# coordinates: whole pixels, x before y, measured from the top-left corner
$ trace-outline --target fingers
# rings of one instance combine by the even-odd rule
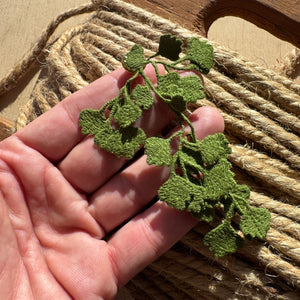
[[[126,284],[134,275],[140,271],[170,248],[198,222],[191,214],[168,207],[165,203],[159,201],[129,221],[109,239],[108,244],[111,250],[111,255],[114,265],[117,266],[116,276],[120,286]],[[110,203],[110,220],[101,215],[103,227],[107,230],[111,223],[115,223],[117,218],[121,221],[120,215],[124,218],[129,209],[132,214],[134,210],[137,212],[141,205],[146,205],[153,193],[147,196],[148,190],[147,184],[136,189],[129,188],[127,194],[119,195],[119,198],[109,197],[108,188],[106,191],[110,201],[116,201],[115,204]],[[198,140],[203,138],[207,135],[223,131],[224,127],[223,119],[215,109],[207,107],[203,107],[194,112],[191,116]],[[100,217],[100,211],[109,203],[105,203],[105,197],[100,200],[95,200],[94,207]],[[143,168],[147,169],[154,176],[146,175],[154,181],[157,186],[157,177],[159,177],[151,167],[144,165]],[[127,204],[126,208],[121,204],[125,198]],[[132,165],[132,172],[136,171]],[[137,169],[143,166],[136,165]],[[160,179],[164,177],[161,172]],[[138,187],[140,182],[136,182]],[[132,202],[129,206],[130,198]]]
[[[103,184],[117,172],[124,165],[125,159],[123,158],[120,159],[94,145],[93,141],[93,137],[89,137],[73,148],[59,165],[59,169],[67,180],[77,189],[82,192],[89,194],[93,192]],[[145,111],[142,117],[138,120],[139,124],[138,124],[145,132],[148,137],[156,135],[174,118],[174,115],[164,102],[155,100],[154,104],[150,109]],[[156,79],[151,66],[149,66],[146,70],[152,80]],[[190,75],[191,72],[182,73],[182,76]]]
[[[104,105],[108,101],[117,96],[121,87],[124,85],[131,75],[122,68],[102,77],[86,87],[63,100],[52,109],[41,116],[18,132],[16,134],[26,145],[38,151],[52,162],[56,162],[60,160],[83,138],[78,124],[80,111],[85,108],[98,109]],[[154,72],[149,70],[147,75],[154,80]]]
[[[76,145],[60,163],[58,167],[66,179],[77,189],[85,193],[92,193],[98,188],[123,166],[125,162],[125,158],[118,158],[114,155],[103,150],[94,144],[93,137],[88,137]],[[142,117],[137,122],[137,126],[142,128],[145,132],[147,136],[157,135],[174,117],[174,115],[167,105],[161,101],[155,100],[152,107],[144,112]],[[155,73],[153,67],[150,65],[146,67],[145,71],[150,80],[154,83],[156,79]],[[163,70],[160,66],[161,72],[163,72]]]
[[[76,188],[81,191],[89,194],[93,192],[108,180],[112,176],[124,165],[125,159],[116,157],[115,155],[107,152],[94,145],[93,137],[88,137],[76,146],[72,150],[59,165],[59,169],[67,180]],[[148,136],[152,136],[158,134],[170,121],[174,116],[162,101],[158,101],[148,110],[142,116],[140,125]]]
[[[158,189],[169,176],[169,172],[168,168],[149,166],[146,161],[146,156],[143,156],[121,172],[117,174],[112,178],[96,192],[90,198],[90,204],[89,211],[107,233],[136,214],[150,202],[157,194]],[[224,127],[223,119],[216,109],[209,107],[202,107],[195,111],[190,117],[195,129],[196,133],[198,139],[202,139],[207,135],[223,131]]]
[[[116,277],[120,287],[127,283],[132,277],[165,252],[171,247],[185,234],[196,225],[197,220],[187,213],[168,207],[166,204],[159,201],[147,210],[133,219],[119,230],[112,237],[108,242],[111,250],[111,255],[114,264],[117,268]]]

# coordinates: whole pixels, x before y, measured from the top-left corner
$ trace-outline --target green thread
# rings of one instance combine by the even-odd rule
[[[123,67],[133,75],[120,90],[119,95],[106,104],[99,110],[86,109],[81,112],[79,124],[83,134],[89,134],[94,135],[94,141],[99,147],[120,157],[132,158],[137,150],[144,146],[148,164],[160,167],[165,166],[170,167],[170,177],[158,190],[159,199],[180,210],[188,211],[200,220],[208,222],[214,220],[215,208],[224,208],[224,221],[204,236],[204,242],[217,257],[235,252],[243,243],[244,237],[250,239],[255,238],[264,239],[269,228],[270,214],[266,209],[251,207],[248,202],[250,194],[249,188],[244,185],[238,185],[235,180],[228,157],[231,152],[228,141],[223,134],[219,133],[209,136],[200,141],[196,139],[194,127],[185,114],[189,103],[193,103],[205,97],[201,79],[195,75],[182,77],[174,70],[194,70],[206,74],[213,66],[213,47],[197,38],[192,38],[188,41],[185,54],[180,55],[182,51],[183,42],[172,35],[166,34],[161,37],[157,53],[146,59],[143,48],[135,44],[122,60]],[[154,102],[152,93],[156,94],[175,114],[181,130],[166,138],[152,137],[148,138],[142,129],[135,127],[135,122],[142,116],[143,110],[150,109]],[[148,63],[154,67],[157,79],[157,87],[155,87],[143,71]],[[232,225],[232,219],[237,213],[241,218],[238,232]],[[132,84],[133,80],[139,76],[143,78],[144,85],[138,84],[133,89]],[[158,64],[162,64],[167,72],[163,75],[159,75]],[[176,139],[177,147],[171,153],[171,142]],[[157,56],[162,56],[170,61],[154,60]],[[191,128],[190,133],[186,134],[185,129],[185,123]]]

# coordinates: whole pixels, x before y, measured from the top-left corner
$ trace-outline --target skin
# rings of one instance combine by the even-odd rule
[[[131,75],[122,69],[118,69],[67,98],[23,129],[0,143],[0,299],[112,299],[116,296],[118,289],[129,281],[133,276],[166,251],[198,222],[188,213],[178,211],[159,201],[141,211],[155,196],[159,187],[168,177],[169,169],[148,166],[144,156],[124,168],[125,161],[96,147],[93,142],[93,138],[83,136],[78,125],[79,112],[85,108],[99,109],[105,102],[117,96],[120,89]],[[195,111],[190,117],[196,130],[197,137],[201,139],[207,135],[223,131],[224,125],[222,117],[214,108],[204,107]],[[149,137],[156,134],[172,120],[172,116],[163,104],[158,101],[139,122]],[[153,70],[148,69],[147,73],[154,83]]]

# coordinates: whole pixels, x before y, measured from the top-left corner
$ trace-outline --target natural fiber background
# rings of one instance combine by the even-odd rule
[[[226,125],[226,134],[232,145],[233,152],[230,158],[239,183],[246,183],[251,189],[251,204],[268,208],[272,214],[271,227],[265,242],[250,242],[236,254],[219,259],[214,258],[202,241],[204,235],[212,224],[201,223],[191,231],[166,254],[135,277],[125,288],[132,299],[290,299],[299,299],[300,287],[300,174],[300,137],[300,87],[287,78],[244,59],[238,54],[212,42],[215,50],[215,67],[204,79],[207,96],[206,100],[199,102],[196,106],[207,105],[216,106],[223,115]],[[41,77],[33,92],[30,100],[23,108],[17,120],[17,128],[19,129],[70,94],[85,86],[97,78],[119,67],[122,56],[136,43],[141,44],[149,54],[156,50],[160,35],[167,32],[176,35],[185,41],[196,34],[179,26],[136,7],[117,0],[95,0],[93,9],[97,9],[93,17],[82,25],[73,28],[65,33],[49,48],[46,63]]]

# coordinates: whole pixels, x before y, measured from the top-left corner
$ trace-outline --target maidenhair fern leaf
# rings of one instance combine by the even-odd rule
[[[230,223],[225,221],[224,223],[218,226],[205,235],[204,240],[205,245],[209,246],[210,250],[213,251],[216,257],[220,257],[234,252],[243,245],[243,239],[234,229],[230,224]]]
[[[222,158],[212,168],[206,169],[203,172],[204,179],[203,180],[203,186],[205,187],[206,195],[206,199],[209,201],[220,201],[222,197],[228,193],[236,184],[234,178],[234,174],[230,171],[231,167],[231,163],[226,159]]]
[[[124,57],[122,61],[123,67],[128,71],[132,73],[134,73],[138,71],[143,69],[145,65],[146,60],[144,56],[144,51],[142,47],[138,45],[134,45],[131,49]]]
[[[240,228],[243,233],[247,236],[251,238],[253,238],[264,239],[270,227],[269,223],[270,221],[270,215],[269,211],[263,208],[259,208],[250,207],[243,215],[240,224]]]
[[[176,37],[169,34],[165,34],[160,37],[158,54],[167,58],[171,60],[175,61],[179,59],[179,54],[180,54],[182,50],[181,47],[183,43],[181,40],[176,38]]]
[[[90,134],[95,135],[105,124],[105,118],[103,112],[99,110],[86,109],[80,112],[80,120],[79,125],[81,128],[82,133],[86,135]]]
[[[170,143],[168,140],[156,137],[151,137],[146,140],[145,147],[145,153],[147,156],[147,163],[150,165],[154,164],[155,165],[159,167],[162,166],[170,166],[172,161],[172,159]]]
[[[159,76],[157,80],[157,90],[163,97],[170,98],[176,94],[176,92],[178,89],[179,88],[178,83],[180,79],[180,75],[176,72],[172,72],[164,75]],[[175,92],[174,90],[175,88]]]
[[[203,91],[203,87],[202,82],[199,76],[193,75],[189,75],[191,76],[187,76],[181,77],[178,83],[179,87],[183,90],[183,96],[185,100],[186,103],[196,103],[198,99],[199,100],[204,98],[205,96],[204,92]]]
[[[238,213],[242,215],[249,206],[248,201],[248,200],[250,196],[250,192],[249,188],[245,185],[237,185],[231,189],[228,194],[228,197],[229,195],[231,201],[229,202],[233,202],[235,209]]]
[[[204,41],[200,41],[199,39],[195,38],[190,38],[188,42],[187,53],[187,57],[201,73],[207,74],[209,71],[213,66],[213,61],[214,57],[213,52],[213,47],[209,44],[208,44]]]
[[[179,74],[176,70],[194,70],[206,74],[213,65],[213,47],[197,38],[190,38],[184,53],[180,56],[182,49],[183,42],[175,37],[168,34],[160,38],[158,51],[146,59],[143,48],[135,44],[124,57],[122,63],[124,68],[134,74],[121,88],[118,96],[108,102],[99,110],[84,109],[80,114],[80,124],[83,134],[94,134],[94,142],[101,148],[120,157],[131,159],[134,155],[143,145],[148,164],[160,167],[164,166],[170,168],[170,177],[158,190],[158,197],[170,206],[180,210],[187,211],[200,220],[208,222],[213,221],[216,208],[224,210],[224,221],[205,236],[204,241],[217,257],[235,252],[243,243],[243,239],[231,225],[232,220],[236,214],[241,215],[240,228],[245,238],[264,238],[269,228],[270,213],[262,208],[252,208],[248,202],[250,191],[247,186],[237,184],[231,171],[231,164],[228,159],[231,149],[225,135],[220,133],[208,136],[201,141],[197,140],[193,124],[186,116],[187,107],[191,109],[190,103],[195,103],[204,97],[203,84],[199,76],[193,75],[184,76]],[[144,110],[150,109],[154,103],[153,94],[165,102],[172,112],[178,122],[179,131],[165,138],[151,137],[147,139],[144,130],[134,127]],[[153,65],[157,81],[157,86],[153,83],[152,79],[148,78],[144,69],[149,64]],[[172,61],[154,59],[158,54]],[[158,64],[165,68],[165,72],[161,73]],[[190,127],[190,131],[186,132],[186,126]]]
[[[134,101],[135,101],[135,104],[147,110],[148,109],[153,105],[154,101],[153,97],[149,88],[149,87],[138,84],[133,90],[131,96]]]
[[[107,126],[98,131],[98,132],[95,136],[94,140],[97,145],[101,148],[105,150],[114,154],[119,157],[123,156],[128,159],[131,159],[135,153],[140,147],[145,142],[146,136],[143,130],[139,128],[131,127],[120,128],[118,131],[109,126]]]
[[[133,103],[129,103],[131,104],[126,104],[117,107],[117,110],[113,117],[114,117],[115,122],[116,122],[122,127],[126,127],[130,125],[138,119],[142,114],[142,110],[138,106]]]
[[[185,210],[187,205],[190,201],[192,195],[194,191],[192,186],[190,182],[180,176],[176,175],[171,175],[169,179],[161,186],[158,192],[159,199],[167,203],[169,206],[174,207],[180,210]]]
[[[207,165],[211,165],[215,164],[218,160],[222,158],[226,158],[227,160],[227,156],[231,153],[231,149],[228,145],[228,141],[225,136],[221,133],[216,133],[218,134],[210,135],[208,136],[201,141],[199,145],[199,150],[201,154],[202,160],[203,163]]]
[[[209,222],[213,221],[215,214],[215,208],[213,207],[203,207],[201,211],[197,212],[198,211],[194,210],[194,206],[192,206],[192,202],[190,206],[188,209],[188,212],[191,208],[191,211],[194,217],[196,217],[200,221]]]
[[[181,112],[185,111],[187,103],[195,103],[199,99],[204,98],[203,88],[201,79],[197,76],[193,75],[182,77],[177,73],[169,73],[158,77],[157,89],[160,94],[166,102],[170,104],[176,111]]]

